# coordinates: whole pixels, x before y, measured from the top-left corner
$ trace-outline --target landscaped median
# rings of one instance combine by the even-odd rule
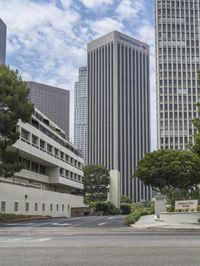
[[[133,205],[132,207],[132,211],[125,220],[125,224],[129,225],[133,224],[138,221],[141,216],[153,214],[154,212],[154,208],[152,206],[148,207],[142,207],[141,205],[137,204],[131,204]]]
[[[27,221],[43,219],[50,218],[46,216],[32,215],[24,215],[20,214],[18,215],[14,214],[10,214],[0,213],[0,223],[7,222],[12,222],[23,221]]]

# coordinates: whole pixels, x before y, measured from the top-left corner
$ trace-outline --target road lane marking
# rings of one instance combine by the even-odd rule
[[[107,222],[101,222],[103,223],[99,223],[98,226],[102,226],[106,224],[110,224]]]
[[[0,243],[8,243],[12,242],[10,243],[17,242],[44,242],[49,241],[53,238],[35,238],[37,239],[33,238],[13,238],[9,239],[6,239],[0,240]]]
[[[73,224],[67,223],[62,223],[64,224],[56,223],[52,223],[52,225],[57,226],[69,226]]]

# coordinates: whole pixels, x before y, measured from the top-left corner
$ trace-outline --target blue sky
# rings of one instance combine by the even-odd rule
[[[73,98],[74,82],[76,81],[79,67],[86,64],[87,53],[86,52],[88,42],[113,30],[118,30],[134,37],[148,43],[151,47],[151,82],[152,124],[155,124],[155,69],[154,26],[154,17],[153,0],[5,0],[0,0],[0,16],[7,25],[8,29],[7,48],[7,64],[14,68],[18,69],[23,79],[28,80],[33,80],[71,90],[71,134],[73,134]],[[156,140],[154,127],[152,127],[152,143],[154,149]]]

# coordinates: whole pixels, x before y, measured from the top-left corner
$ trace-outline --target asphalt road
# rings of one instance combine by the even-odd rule
[[[0,224],[0,266],[49,266],[53,265],[80,266],[127,266],[131,265],[144,266],[178,266],[200,266],[200,231],[188,230],[163,230],[159,229],[153,230],[135,230],[129,227],[123,225],[124,216],[107,216],[105,217],[93,217],[50,219],[44,221]]]

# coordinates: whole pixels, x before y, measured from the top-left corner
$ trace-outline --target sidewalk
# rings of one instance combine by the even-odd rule
[[[176,224],[172,224],[160,221],[153,220],[155,215],[147,215],[145,216],[141,216],[139,220],[134,224],[131,225],[132,228],[137,229],[151,229],[155,228],[162,229],[162,228],[167,229],[199,229],[200,231],[200,224],[184,223]]]

